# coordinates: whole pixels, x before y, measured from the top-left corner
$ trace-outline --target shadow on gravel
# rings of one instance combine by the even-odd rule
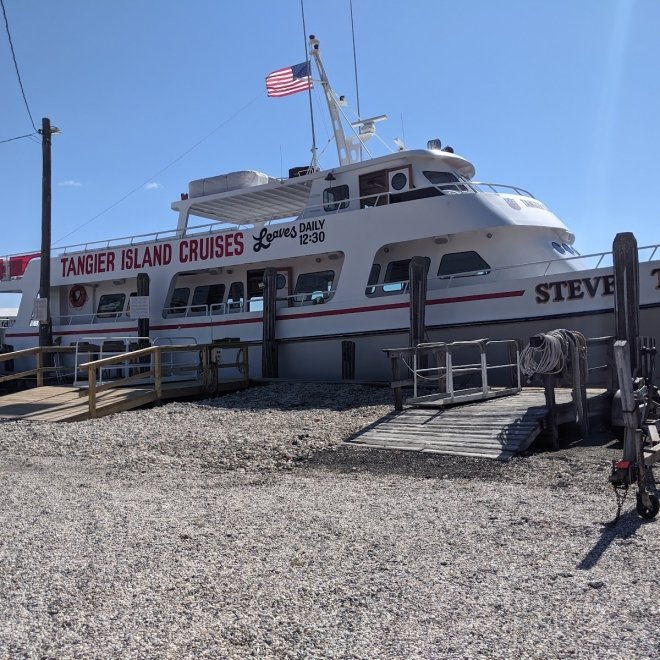
[[[621,516],[616,524],[604,523],[601,532],[601,536],[594,546],[585,557],[576,567],[580,570],[589,570],[595,566],[612,543],[616,541],[624,542],[634,536],[639,528],[643,525],[652,522],[644,520],[637,514],[636,509],[621,515]]]
[[[197,403],[197,406],[230,408],[234,410],[264,410],[269,409],[283,411],[312,409],[342,411],[369,406],[392,405],[392,398],[389,388],[376,386],[356,385],[332,382],[326,383],[300,382],[271,382],[258,385],[242,391],[229,393],[213,399],[206,399]]]
[[[401,474],[422,478],[449,479],[464,479],[503,480],[509,478],[511,465],[494,460],[457,456],[394,450],[377,449],[343,445],[338,447],[336,451],[317,453],[308,460],[307,467],[327,469],[343,473],[352,473],[361,472],[377,475],[396,475]]]

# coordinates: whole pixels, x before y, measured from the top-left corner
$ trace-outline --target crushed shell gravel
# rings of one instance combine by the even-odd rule
[[[345,385],[273,384],[209,401],[178,403],[72,424],[0,422],[0,658],[247,658],[657,658],[660,654],[660,581],[658,577],[658,522],[641,520],[634,511],[634,494],[628,495],[619,524],[607,527],[617,508],[607,481],[610,463],[622,450],[603,434],[553,453],[533,453],[502,464],[494,461],[338,446],[345,439],[391,410],[389,390]]]

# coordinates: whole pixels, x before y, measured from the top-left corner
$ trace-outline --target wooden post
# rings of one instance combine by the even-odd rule
[[[583,366],[582,362],[585,358],[579,355],[579,349],[575,340],[571,338],[570,345],[570,361],[571,371],[572,393],[573,402],[576,408],[576,412],[582,438],[586,438],[588,434],[588,417],[586,387],[582,377],[587,372],[586,365]]]
[[[264,272],[263,281],[263,317],[262,324],[263,328],[262,357],[262,377],[267,378],[278,378],[278,351],[275,337],[276,321],[276,287],[277,271],[273,268],[266,268]]]
[[[157,402],[162,399],[162,350],[161,346],[156,346],[153,353],[154,365],[154,382]]]
[[[246,343],[240,351],[242,354],[243,371],[244,381],[247,384],[249,384],[249,349]]]
[[[558,422],[556,401],[555,394],[555,383],[556,381],[555,374],[544,373],[542,377],[543,378],[545,401],[548,411],[548,415],[550,427],[552,448],[556,450],[559,446]],[[529,338],[529,343],[532,348],[538,348],[543,344],[545,337],[544,333],[540,333]]]
[[[97,414],[96,407],[96,371],[95,367],[88,367],[88,391],[89,411],[89,415],[91,419],[95,419]]]
[[[397,383],[401,380],[399,357],[391,357],[392,381],[393,383]],[[400,385],[393,388],[395,406],[395,410],[399,411],[403,410],[403,396],[401,387]]]
[[[37,387],[43,387],[44,356],[44,352],[42,347],[40,346],[36,354],[36,366],[37,370],[36,377],[36,383]]]
[[[342,344],[342,380],[355,380],[355,342],[346,340],[343,340],[341,346]]]
[[[617,388],[616,381],[616,365],[614,359],[614,340],[608,340],[606,344],[606,362],[607,366],[606,373],[606,389],[609,394],[614,394]]]
[[[634,376],[637,365],[637,339],[639,335],[639,268],[637,242],[633,234],[628,232],[617,234],[613,242],[615,317],[615,336],[617,340],[625,340],[630,354],[630,362],[631,372]]]
[[[437,383],[438,393],[441,394],[446,393],[447,389],[446,385],[447,381],[446,372],[446,360],[447,348],[445,344],[433,350],[433,352],[435,359],[435,367],[437,371]]]
[[[137,278],[137,285],[136,290],[137,296],[143,296],[148,297],[150,289],[150,279],[148,273],[138,273]],[[138,337],[148,338],[150,333],[150,325],[149,318],[139,318],[137,322],[137,329]],[[146,340],[139,339],[138,342],[138,348],[145,348],[149,346],[149,342]]]
[[[544,391],[546,404],[548,411],[551,435],[551,440],[552,448],[556,451],[559,447],[558,423],[555,393],[555,378],[553,374],[543,374]]]
[[[411,259],[409,266],[410,319],[409,346],[414,347],[424,342],[425,336],[425,315],[427,284],[427,261],[422,257],[416,256]]]

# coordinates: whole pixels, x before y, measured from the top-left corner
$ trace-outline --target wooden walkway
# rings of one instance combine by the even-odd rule
[[[89,419],[89,402],[84,390],[70,386],[41,386],[0,396],[0,419],[17,419],[50,422],[69,422]],[[100,392],[96,397],[96,418],[140,407],[156,401],[156,393],[152,385],[143,387],[120,387]],[[205,395],[205,387],[198,381],[179,381],[162,384],[162,400],[173,399]],[[244,379],[224,379],[218,383],[217,391],[232,391],[242,389],[247,386]]]
[[[422,407],[411,407],[398,412],[393,412],[347,441],[351,445],[362,447],[371,447],[491,458],[505,461],[514,455],[527,449],[544,429],[548,415],[543,388],[525,388],[519,394],[475,403],[449,407],[432,407],[430,403]],[[575,415],[570,389],[556,389],[556,397],[559,423],[574,421]],[[587,391],[590,416],[609,412],[609,397],[604,389]]]

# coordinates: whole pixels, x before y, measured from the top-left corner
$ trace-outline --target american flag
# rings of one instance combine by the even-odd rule
[[[280,97],[289,95],[312,88],[312,81],[310,77],[310,63],[307,61],[302,63],[288,67],[280,69],[271,73],[266,77],[267,95],[270,97]]]

